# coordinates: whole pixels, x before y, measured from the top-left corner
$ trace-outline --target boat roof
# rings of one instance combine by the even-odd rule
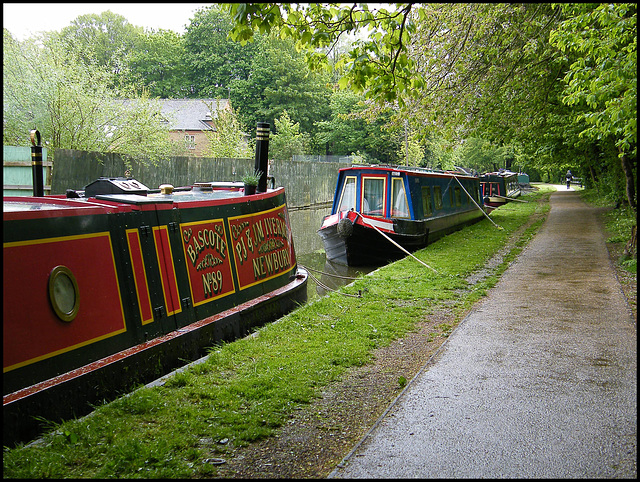
[[[448,177],[476,177],[461,169],[457,170],[441,170],[423,167],[404,166],[394,165],[368,164],[370,165],[360,164],[355,164],[349,167],[341,168],[338,171],[363,170],[373,170],[393,172],[403,172],[407,174],[430,175]]]
[[[501,170],[493,172],[489,172],[481,175],[484,176],[492,176],[509,177],[507,176],[517,175],[517,173],[507,170],[502,170],[501,168]]]
[[[163,209],[170,209],[180,204],[191,203],[213,205],[232,203],[245,202],[246,198],[244,192],[239,189],[244,185],[236,182],[211,182],[207,183],[197,183],[193,186],[176,188],[169,194],[164,194],[156,190],[149,190],[146,194],[132,193],[111,193],[97,194],[87,197],[68,197],[64,195],[51,195],[39,197],[29,196],[3,196],[3,216],[5,220],[21,218],[25,215],[29,217],[48,217],[99,214],[110,212],[124,212],[140,209],[144,210],[151,209],[155,206],[164,206]],[[267,196],[284,189],[280,187],[275,189],[269,189],[264,193],[258,193],[254,196]]]

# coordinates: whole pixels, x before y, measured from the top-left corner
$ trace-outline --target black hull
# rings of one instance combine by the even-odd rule
[[[8,446],[33,439],[45,428],[33,415],[52,422],[58,422],[90,413],[95,405],[126,393],[141,384],[148,383],[191,361],[206,355],[211,347],[224,342],[228,342],[249,334],[252,330],[276,319],[307,302],[307,272],[299,268],[298,274],[292,278],[288,285],[238,306],[158,338],[97,361],[74,371],[20,391],[21,397],[3,406],[3,445]]]
[[[407,256],[406,252],[400,249],[372,227],[355,223],[350,236],[346,237],[339,236],[337,224],[327,226],[318,231],[323,242],[327,259],[333,262],[349,266],[380,266]],[[398,220],[394,222],[396,231],[405,231],[400,234],[384,233],[391,239],[410,252],[421,249],[450,233],[481,220],[484,215],[482,211],[477,209],[426,221],[410,221]]]
[[[327,259],[333,262],[349,266],[378,266],[403,258],[406,254],[372,228],[366,227],[356,224],[350,237],[345,239],[338,234],[336,226],[330,226],[319,231],[324,244]],[[389,235],[390,238],[411,252],[426,246],[428,241],[428,233],[413,235]]]

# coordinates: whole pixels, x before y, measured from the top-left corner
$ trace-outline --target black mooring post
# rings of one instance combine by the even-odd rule
[[[43,164],[41,138],[40,134],[38,130],[30,130],[30,137],[32,145],[31,149],[32,163],[32,174],[33,196],[40,197],[44,196]]]
[[[262,174],[257,188],[257,192],[267,192],[267,186],[268,156],[268,151],[270,128],[270,123],[257,122],[256,144],[255,165],[255,171],[261,171]]]

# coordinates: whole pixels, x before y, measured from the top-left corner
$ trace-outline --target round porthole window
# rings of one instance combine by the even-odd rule
[[[71,322],[77,315],[79,308],[79,289],[75,278],[71,271],[66,266],[57,266],[52,271],[49,278],[49,297],[53,308],[56,314],[62,321]]]

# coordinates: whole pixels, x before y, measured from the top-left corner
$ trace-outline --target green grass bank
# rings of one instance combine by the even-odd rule
[[[90,416],[56,425],[36,443],[3,450],[4,478],[194,478],[216,476],[216,461],[234,446],[242,446],[273,435],[295,410],[311,402],[326,386],[339,379],[350,368],[367,364],[371,359],[373,350],[409,333],[437,307],[445,305],[455,313],[455,323],[439,326],[439,332],[432,335],[446,337],[477,300],[484,296],[540,227],[549,209],[548,199],[554,188],[540,185],[538,190],[518,198],[527,202],[512,202],[492,212],[490,217],[500,228],[487,219],[448,236],[413,254],[435,270],[428,269],[409,257],[378,269],[336,292],[315,300],[279,320],[260,329],[256,334],[234,342],[214,347],[206,360],[168,378],[162,386],[144,387],[115,401],[98,407]],[[468,277],[485,270],[488,261],[507,246],[507,250],[498,266],[483,273],[478,282],[469,282]],[[398,375],[398,391],[407,380]]]

